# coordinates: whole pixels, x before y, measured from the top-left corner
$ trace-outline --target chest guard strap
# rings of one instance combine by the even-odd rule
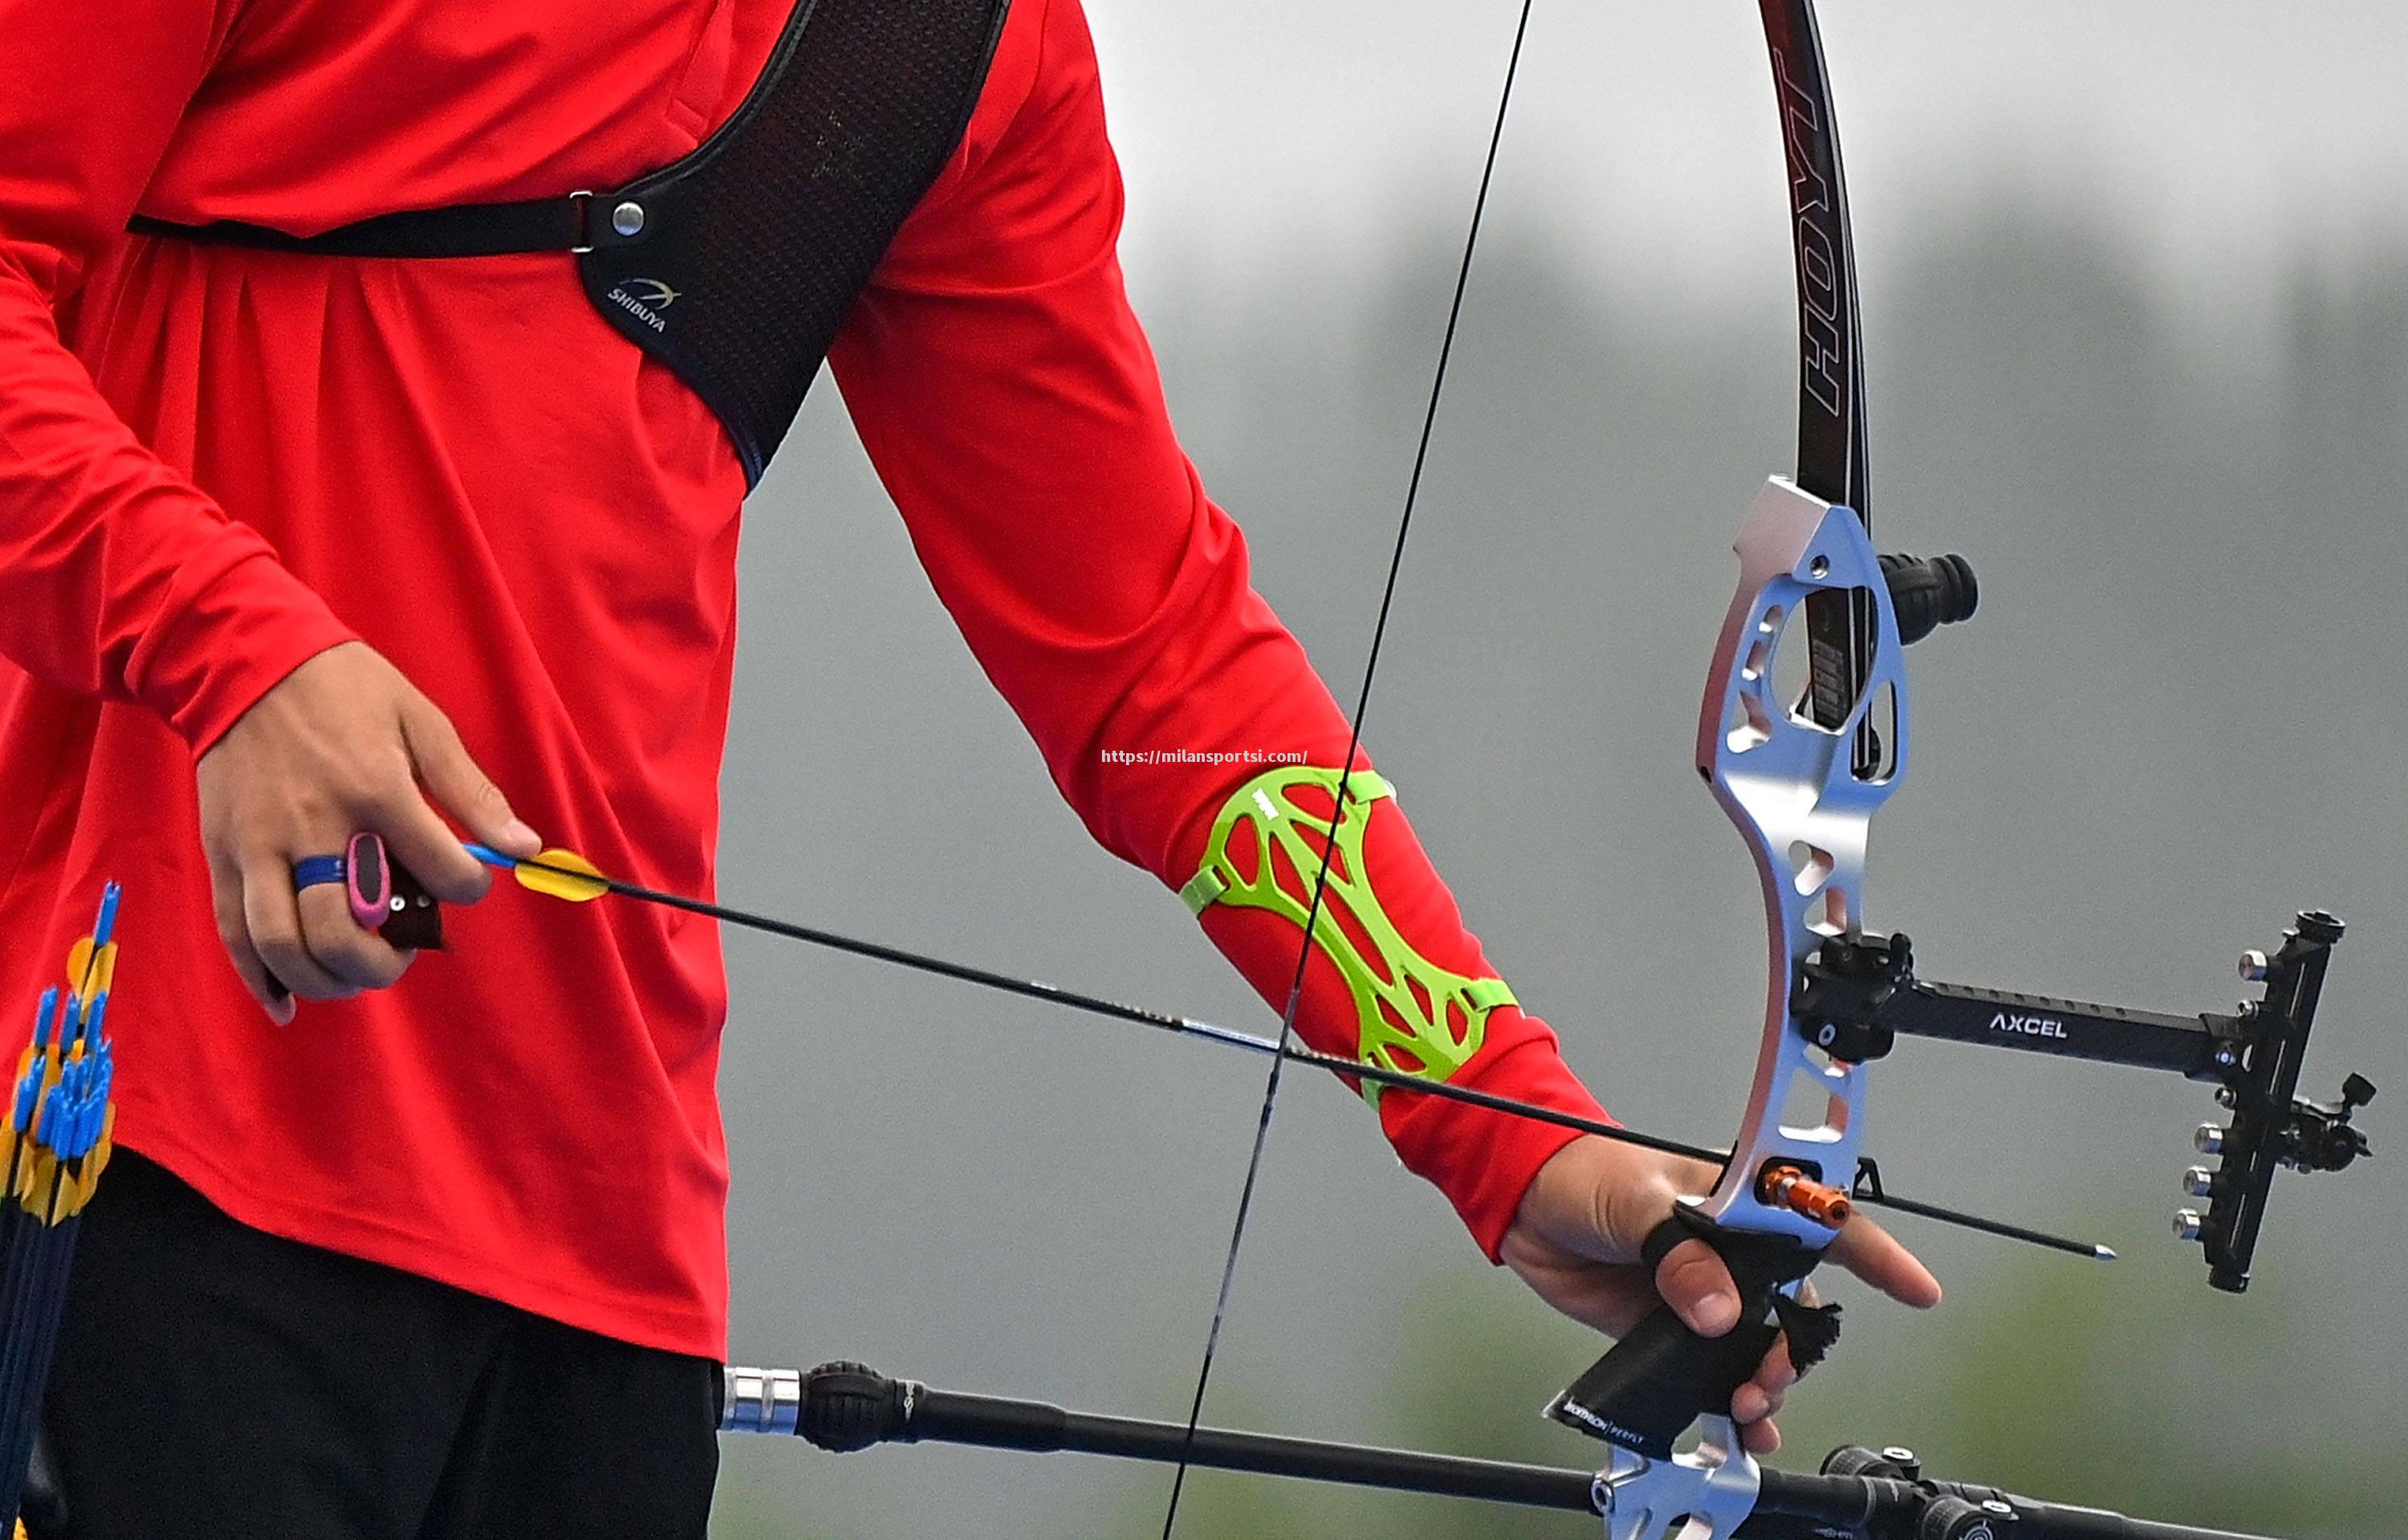
[[[732,117],[692,152],[612,192],[383,214],[306,237],[233,221],[186,226],[136,215],[132,230],[202,241],[335,255],[437,258],[558,251],[575,253],[587,295],[613,328],[672,369],[723,422],[753,486],[791,426],[837,333],[896,233],[961,143],[985,79],[1010,0],[797,0],[766,67]]]

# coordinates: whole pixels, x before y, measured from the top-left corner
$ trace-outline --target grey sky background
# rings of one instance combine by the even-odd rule
[[[2398,77],[2408,53],[2408,8],[2373,0],[2291,3],[1878,0],[1826,7],[1823,22],[1870,284],[1925,220],[2018,187],[2090,201],[2159,272],[2230,304],[2245,304],[2300,256],[2348,267],[2408,223],[2408,109]],[[1240,285],[1295,258],[1392,261],[1394,221],[1467,199],[1513,29],[1512,0],[1403,0],[1377,7],[1245,0],[1201,7],[1104,3],[1089,7],[1133,201],[1127,252],[1139,275],[1177,254]],[[1641,272],[1667,296],[1716,300],[1782,271],[1782,224],[1761,192],[1779,173],[1755,7],[1742,4],[1647,0],[1536,7],[1503,164],[1497,214],[1557,231],[1611,272]],[[1181,288],[1213,287],[1173,261]]]
[[[2279,1186],[2255,1289],[2229,1300],[2163,1229],[2208,1100],[2198,1086],[1913,1043],[1881,1066],[1871,1142],[1898,1188],[2109,1241],[2128,1257],[2111,1270],[1902,1226],[1953,1290],[1942,1311],[1915,1317],[1845,1286],[1851,1334],[1790,1415],[1792,1469],[1844,1439],[1918,1442],[1937,1470],[2176,1519],[2356,1539],[2398,1532],[2383,1490],[2408,1402],[2408,1231],[2387,1191],[2408,1087],[2408,769],[2389,660],[2408,553],[2408,6],[1830,3],[1824,20],[1861,247],[1878,519],[1885,546],[1966,551],[1984,574],[1984,617],[1910,660],[1917,765],[1874,836],[1870,920],[1910,929],[1935,977],[2174,1010],[2229,1008],[2232,957],[2314,903],[2349,919],[2306,1082],[2319,1095],[2354,1069],[2377,1081],[2375,1168]],[[1762,476],[1790,460],[1795,347],[1778,143],[1753,6],[1540,4],[1368,738],[1496,959],[1621,1116],[1712,1144],[1734,1126],[1757,1043],[1762,921],[1744,853],[1686,765],[1698,687],[1733,576],[1728,543]],[[795,1364],[850,1355],[935,1383],[1161,1418],[1183,1415],[1261,1088],[1254,1060],[737,934],[724,1087],[734,1160],[735,1355]],[[1131,202],[1125,260],[1191,454],[1250,534],[1259,584],[1352,700],[1514,16],[1510,3],[1168,6],[1090,0]],[[746,518],[744,633],[727,771],[721,891],[732,901],[1253,1029],[1276,1025],[1166,892],[1095,850],[951,628],[826,384]],[[1208,1415],[1221,1422],[1581,1463],[1590,1446],[1532,1415],[1597,1349],[1486,1267],[1339,1087],[1299,1075],[1284,1093]],[[853,1457],[731,1442],[718,1533],[758,1537],[1153,1534],[1163,1475],[1094,1461],[916,1448]],[[1204,1479],[1185,1535],[1578,1535],[1579,1523]]]

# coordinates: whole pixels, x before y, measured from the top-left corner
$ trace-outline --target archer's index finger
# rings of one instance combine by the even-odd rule
[[[438,902],[471,903],[482,898],[491,885],[491,870],[467,853],[460,840],[412,786],[377,819],[377,832],[384,839],[391,859],[413,876]]]
[[[1943,1294],[1938,1279],[1908,1249],[1878,1226],[1859,1216],[1851,1219],[1829,1245],[1828,1255],[1850,1273],[1900,1303],[1920,1310],[1939,1304]]]

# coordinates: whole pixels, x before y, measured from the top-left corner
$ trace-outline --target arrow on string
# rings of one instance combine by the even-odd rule
[[[513,857],[480,844],[466,843],[468,852],[484,864],[509,871],[523,887],[548,897],[581,904],[609,894],[711,918],[744,928],[1180,1035],[1200,1038],[1269,1056],[1281,1051],[1273,1039],[1166,1012],[1118,1002],[1040,981],[1029,980],[614,879],[574,852],[551,848],[533,857]],[[1602,1136],[1708,1163],[1722,1164],[1727,1154],[1476,1089],[1432,1082],[1409,1072],[1344,1058],[1291,1043],[1281,1057],[1340,1073]]]
[[[1190,1038],[1196,1038],[1412,1093],[1426,1095],[1719,1166],[1728,1163],[1729,1154],[1572,1113],[1329,1054],[1180,1015],[1112,1000],[1043,981],[1031,980],[613,878],[576,852],[555,848],[520,858],[479,843],[466,842],[467,853],[489,867],[509,872],[523,888],[555,900],[580,904],[611,896],[722,921],[738,927]],[[2099,1260],[2115,1259],[2112,1248],[1907,1198],[1858,1183],[1854,1201]]]

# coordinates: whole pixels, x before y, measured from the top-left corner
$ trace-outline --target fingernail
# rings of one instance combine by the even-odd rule
[[[513,818],[505,828],[502,834],[503,842],[518,854],[531,855],[540,848],[541,842],[535,830],[521,819]]]
[[[1697,1312],[1698,1329],[1706,1334],[1718,1335],[1727,1331],[1739,1322],[1740,1303],[1736,1296],[1728,1293],[1715,1293],[1699,1302]]]

